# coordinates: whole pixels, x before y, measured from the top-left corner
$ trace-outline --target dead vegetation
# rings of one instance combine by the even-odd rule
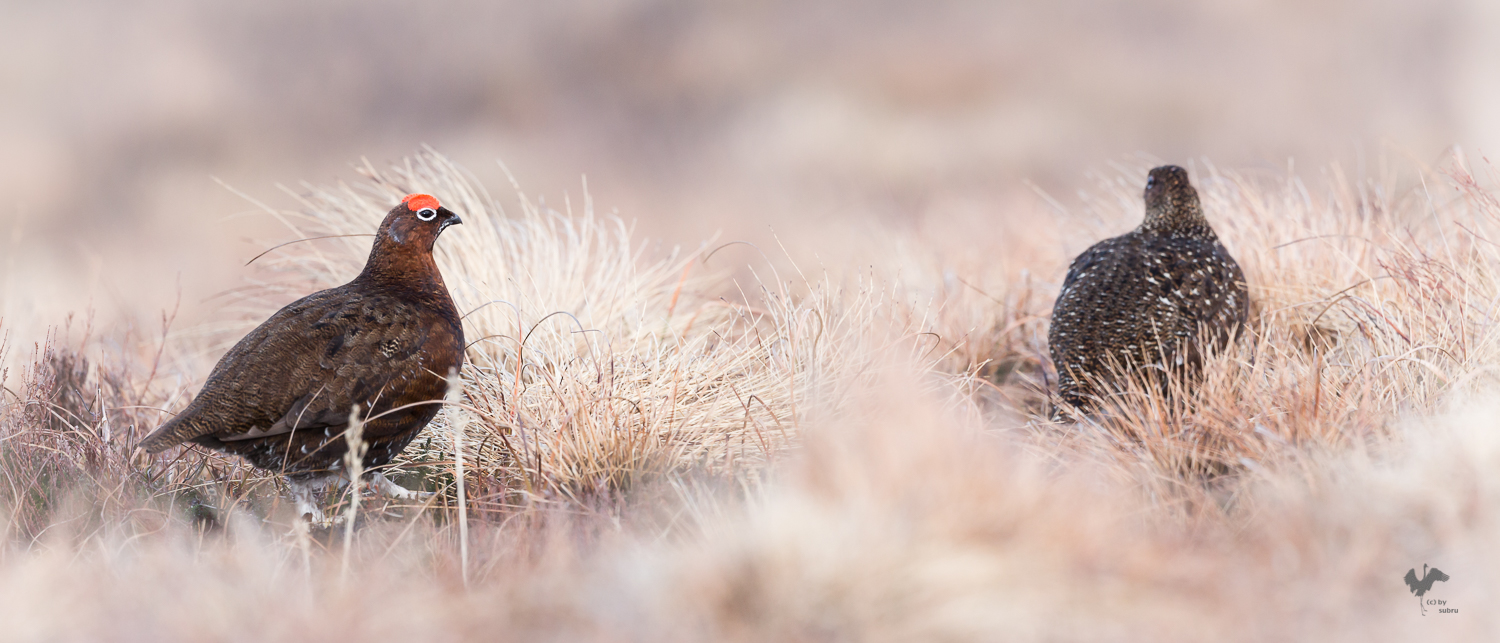
[[[1052,262],[1021,275],[971,266],[960,239],[899,239],[869,250],[871,269],[809,272],[763,249],[710,242],[691,249],[656,248],[586,201],[552,210],[518,193],[518,207],[503,209],[469,173],[431,153],[343,186],[301,188],[298,212],[271,211],[295,238],[324,238],[279,248],[258,260],[264,281],[238,293],[250,324],[297,293],[339,283],[357,271],[367,244],[364,234],[401,193],[431,191],[466,220],[439,243],[439,260],[471,340],[463,404],[451,406],[405,454],[394,474],[442,493],[423,506],[363,506],[351,543],[294,528],[279,509],[278,482],[235,461],[192,449],[141,459],[129,447],[194,390],[217,346],[245,330],[233,323],[127,343],[100,332],[59,331],[6,386],[0,421],[0,638],[79,640],[309,639],[726,640],[1246,640],[1399,638],[1427,631],[1400,578],[1409,566],[1437,563],[1456,579],[1439,590],[1463,611],[1441,625],[1473,638],[1498,625],[1484,609],[1500,568],[1491,546],[1500,533],[1500,422],[1491,401],[1496,381],[1500,201],[1459,162],[1419,175],[1415,190],[1329,175],[1321,192],[1292,177],[1251,177],[1201,166],[1194,174],[1209,217],[1247,272],[1255,305],[1246,341],[1208,360],[1201,383],[1124,387],[1103,412],[1065,424],[1048,423],[1045,319],[1068,253],[1138,220],[1140,166],[1101,181]],[[463,412],[466,504],[456,505],[452,424]]]

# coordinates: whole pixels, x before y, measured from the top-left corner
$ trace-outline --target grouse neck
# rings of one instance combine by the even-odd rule
[[[430,250],[414,250],[383,238],[378,238],[363,270],[355,281],[367,283],[389,290],[406,291],[423,298],[431,298],[451,302],[446,286]]]
[[[1186,238],[1217,241],[1216,235],[1207,222],[1199,214],[1196,218],[1188,216],[1152,216],[1148,215],[1137,230],[1141,235],[1171,238]]]

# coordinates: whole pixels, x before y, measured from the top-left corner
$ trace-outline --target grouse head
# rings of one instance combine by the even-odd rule
[[[441,205],[435,197],[425,194],[411,194],[404,197],[398,205],[388,213],[377,233],[377,244],[381,241],[389,241],[412,250],[431,252],[438,235],[448,226],[463,223],[459,216]]]
[[[1150,171],[1144,193],[1146,212],[1141,228],[1145,233],[1176,237],[1213,237],[1213,232],[1204,216],[1197,193],[1190,182],[1186,170],[1174,165],[1156,167]]]
[[[362,276],[374,279],[390,278],[429,286],[442,283],[432,256],[434,245],[441,232],[450,225],[461,224],[462,220],[456,213],[442,206],[436,198],[427,194],[411,194],[402,198],[400,203],[387,214],[376,233],[376,239]]]

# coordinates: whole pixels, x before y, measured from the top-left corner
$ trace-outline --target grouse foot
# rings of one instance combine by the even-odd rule
[[[382,472],[376,471],[370,475],[368,483],[371,489],[388,498],[407,500],[418,500],[431,497],[436,494],[432,492],[409,490],[389,480]]]
[[[324,526],[331,524],[315,500],[315,493],[322,491],[332,484],[337,484],[341,487],[347,484],[347,480],[335,473],[332,473],[300,481],[288,476],[287,481],[298,517],[306,519],[309,523]]]

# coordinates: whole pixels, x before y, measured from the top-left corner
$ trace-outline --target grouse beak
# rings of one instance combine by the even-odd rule
[[[439,228],[439,232],[441,233],[441,231],[452,225],[458,225],[463,223],[461,218],[455,214],[454,216],[444,221]]]

